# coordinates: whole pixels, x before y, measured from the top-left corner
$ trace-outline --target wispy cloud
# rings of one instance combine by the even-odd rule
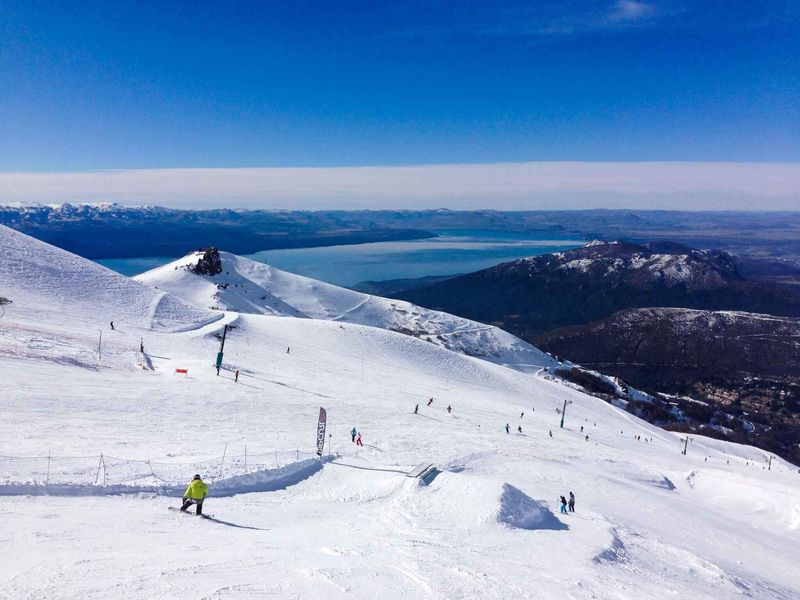
[[[650,4],[634,0],[618,0],[607,17],[607,21],[611,23],[633,23],[642,21],[644,19],[654,16],[656,12],[655,8]]]
[[[800,196],[800,163],[708,163],[530,162],[522,163],[431,165],[386,167],[200,169],[129,170],[69,173],[0,173],[0,202],[85,202],[114,201],[126,204],[156,204],[186,208],[219,206],[286,209],[359,208],[424,208],[428,207],[524,209],[597,208],[735,209],[796,210]]]
[[[514,2],[499,4],[495,2],[460,3],[448,5],[448,10],[440,15],[437,11],[426,13],[430,20],[413,28],[390,32],[390,35],[427,37],[457,34],[483,36],[533,38],[538,38],[635,27],[655,24],[662,17],[668,17],[674,13],[676,0],[607,0],[603,2],[576,0],[553,0],[546,2]]]

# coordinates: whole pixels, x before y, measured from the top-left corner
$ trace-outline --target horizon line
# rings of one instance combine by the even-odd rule
[[[525,162],[467,163],[442,163],[415,165],[326,167],[190,167],[147,169],[113,169],[54,172],[0,172],[0,203],[90,203],[147,204],[175,208],[238,207],[244,209],[300,210],[407,209],[421,210],[436,207],[454,210],[581,210],[592,209],[780,211],[790,210],[800,203],[800,162],[678,161],[531,161]]]

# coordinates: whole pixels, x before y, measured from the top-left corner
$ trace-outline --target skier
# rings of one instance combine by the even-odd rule
[[[451,413],[452,412],[452,408],[451,405],[448,405],[447,410],[448,413]]]
[[[580,432],[583,432],[584,431],[584,427],[582,425],[580,428]]]
[[[353,427],[351,431],[352,442],[355,442],[357,433],[358,433],[355,427]]]
[[[572,491],[570,491],[569,494],[569,502],[568,504],[570,513],[571,512],[575,512],[575,497]]]
[[[185,513],[192,504],[196,505],[196,515],[202,515],[202,506],[205,498],[208,492],[208,487],[202,480],[199,474],[195,474],[192,479],[183,496],[183,504],[180,511]]]
[[[356,442],[357,446],[363,446],[361,433],[359,432],[357,435],[355,442]]]
[[[589,437],[588,433],[585,437],[585,439],[588,443],[589,439]]]
[[[110,327],[113,332],[115,330],[113,321],[110,322]]]
[[[508,422],[505,426],[506,433],[508,434],[510,429]]]
[[[290,347],[287,347],[287,349],[286,353],[289,354],[290,354]]]
[[[239,370],[236,370],[235,375],[235,382],[237,382],[238,384],[239,374]]]
[[[427,405],[427,406],[431,406],[432,402],[433,402],[433,398],[431,397],[428,402]]]
[[[418,414],[418,412],[419,404],[417,403],[414,410],[414,414]]]
[[[520,418],[521,420],[524,416],[524,412],[525,411],[521,412]]]
[[[549,435],[552,439],[553,435],[552,430],[549,430]]]
[[[522,428],[520,424],[517,429],[518,433],[522,434]]]
[[[561,501],[560,512],[563,514],[568,514],[567,507],[567,502],[566,498],[562,495],[561,497],[560,495],[560,503]]]

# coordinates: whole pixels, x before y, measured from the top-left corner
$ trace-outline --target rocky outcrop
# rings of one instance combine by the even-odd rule
[[[190,271],[198,275],[210,276],[219,275],[222,271],[222,262],[219,251],[216,247],[209,247],[198,251],[203,253],[196,264],[188,267]]]

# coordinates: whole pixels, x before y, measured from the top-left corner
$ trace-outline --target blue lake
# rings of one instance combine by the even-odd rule
[[[271,250],[259,252],[246,257],[288,271],[339,285],[350,286],[363,281],[413,278],[434,275],[446,275],[476,271],[519,258],[570,249],[587,243],[574,237],[561,239],[551,234],[523,234],[467,230],[440,232],[440,237],[423,240],[372,243],[313,248]],[[125,275],[135,275],[169,262],[178,257],[142,257],[126,259],[98,259],[97,262]]]

